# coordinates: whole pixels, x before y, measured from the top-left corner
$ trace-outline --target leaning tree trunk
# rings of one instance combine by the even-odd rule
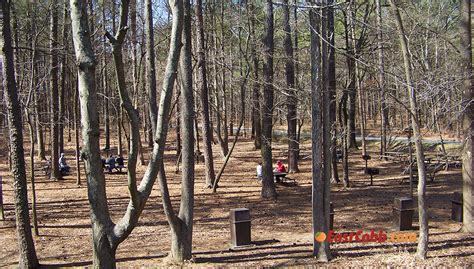
[[[204,34],[204,25],[202,11],[202,0],[197,0],[195,8],[196,17],[197,45],[198,73],[200,93],[202,123],[203,139],[203,150],[206,169],[206,187],[212,187],[214,183],[215,177],[213,156],[211,139],[211,135],[209,111],[209,95],[208,91],[206,62]]]
[[[273,7],[272,0],[266,0],[265,9],[265,32],[263,41],[264,51],[263,73],[264,77],[264,98],[262,106],[262,138],[261,136],[262,146],[261,150],[262,160],[263,175],[261,196],[264,198],[276,198],[277,195],[274,183],[272,164],[272,130],[273,108],[273,62],[274,40],[274,22]]]
[[[426,174],[424,160],[424,156],[418,116],[417,110],[418,110],[415,90],[412,82],[410,69],[411,65],[407,42],[400,14],[394,0],[390,0],[390,5],[395,18],[403,56],[407,87],[410,104],[411,125],[412,125],[415,143],[418,171],[418,200],[419,222],[420,228],[418,245],[417,250],[417,257],[424,259],[426,258],[428,247],[428,215],[425,202],[426,190]]]
[[[313,235],[313,254],[320,261],[327,262],[330,258],[329,242],[326,241],[320,242],[315,237],[321,232],[328,234],[328,226],[326,221],[327,217],[325,207],[325,180],[323,177],[323,167],[322,163],[323,147],[323,138],[322,105],[321,72],[320,31],[320,16],[316,10],[310,9],[309,19],[311,35],[311,97],[312,103],[311,107],[312,121],[312,213]]]
[[[463,113],[463,121],[464,143],[462,160],[463,188],[463,230],[466,232],[474,232],[474,226],[472,214],[473,206],[473,162],[472,153],[474,129],[474,123],[473,119],[474,109],[474,103],[472,102],[473,94],[472,55],[471,32],[471,0],[461,0],[461,36],[463,68],[464,73],[463,94],[463,101],[462,108],[464,108]]]
[[[12,41],[10,25],[10,3],[5,0],[1,1],[1,14],[4,19],[0,21],[1,33],[0,41],[1,45],[1,53],[3,65],[3,82],[7,114],[8,118],[11,161],[14,184],[14,197],[16,221],[16,228],[19,247],[19,268],[36,268],[39,264],[36,254],[30,224],[27,193],[27,185],[26,166],[24,157],[23,138],[21,109],[15,77],[14,62],[14,54],[12,46]]]
[[[295,69],[293,55],[293,48],[291,35],[290,18],[290,13],[288,4],[288,0],[283,0],[283,19],[285,35],[284,39],[285,61],[285,70],[286,82],[288,89],[287,110],[287,120],[288,128],[287,132],[288,138],[288,167],[289,173],[295,173],[299,171],[298,166],[298,143],[296,135],[297,121],[297,90],[295,86]]]

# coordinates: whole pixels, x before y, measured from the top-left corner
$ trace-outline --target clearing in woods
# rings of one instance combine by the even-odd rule
[[[277,184],[278,201],[264,200],[260,198],[261,187],[255,177],[255,167],[260,157],[260,152],[253,150],[253,141],[247,138],[241,138],[220,182],[217,195],[204,188],[204,166],[202,162],[196,165],[196,185],[193,245],[194,260],[191,266],[287,266],[313,264],[318,263],[312,258],[311,193],[311,176],[310,143],[305,141],[302,145],[300,167],[302,172],[288,176],[296,180],[295,186]],[[413,254],[416,249],[416,243],[340,243],[330,245],[334,259],[329,263],[333,266],[391,265],[396,266],[467,266],[474,263],[474,235],[459,232],[461,224],[451,220],[451,194],[461,190],[461,176],[459,167],[437,173],[435,181],[428,183],[427,192],[430,232],[428,259],[424,261],[416,261]],[[64,180],[55,182],[46,178],[38,162],[36,174],[37,202],[40,235],[35,240],[38,256],[41,264],[57,266],[91,266],[91,235],[86,183],[83,176],[83,186],[76,186],[72,142],[65,151],[73,171]],[[392,205],[395,197],[409,196],[409,181],[400,182],[401,162],[378,160],[375,147],[370,152],[373,156],[368,166],[380,168],[380,175],[374,176],[374,185],[370,186],[369,176],[363,174],[364,164],[359,151],[353,151],[349,159],[351,187],[345,190],[341,184],[332,184],[331,195],[335,210],[334,232],[342,232],[380,230],[392,232]],[[137,226],[130,236],[117,250],[117,262],[120,267],[160,266],[169,249],[170,230],[163,212],[157,184],[156,184]],[[2,154],[0,164],[0,174],[3,178],[4,197],[6,220],[0,222],[0,267],[16,265],[18,260],[11,175],[9,171],[6,154]],[[252,222],[252,240],[255,246],[247,249],[230,250],[229,209],[245,207],[250,209]],[[120,174],[106,174],[109,207],[114,221],[119,218],[128,204],[128,193],[126,185],[126,173]],[[166,168],[173,201],[179,202],[180,175],[175,173],[176,165],[176,152],[169,143],[166,155]],[[274,161],[281,159],[286,163],[286,142],[274,142]],[[218,169],[222,164],[222,158],[215,158],[215,164]],[[416,210],[414,216],[414,228],[418,227]],[[139,165],[139,173],[143,173],[144,167]],[[218,152],[217,145],[214,152]]]

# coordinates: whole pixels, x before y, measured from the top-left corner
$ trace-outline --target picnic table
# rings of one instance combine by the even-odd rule
[[[283,172],[273,172],[274,179],[276,182],[280,182],[283,181],[284,178],[286,178],[287,173]]]
[[[440,162],[436,163],[426,163],[425,161],[425,168],[426,176],[432,183],[436,177],[436,174],[442,170],[445,164]],[[409,169],[413,170],[412,171],[413,178],[416,179],[418,174],[417,164],[415,160],[411,166],[405,167],[402,172],[402,176],[403,175],[409,174]],[[403,178],[402,181],[403,183]]]
[[[114,170],[119,173],[121,173],[123,168],[125,168],[124,161],[124,159],[120,157],[115,157],[112,166],[108,163],[106,159],[102,159],[102,163],[104,170],[111,172]]]
[[[380,158],[387,159],[387,160],[404,161],[408,159],[408,155],[404,152],[391,152],[387,151],[386,153],[385,151],[385,155],[381,155]]]

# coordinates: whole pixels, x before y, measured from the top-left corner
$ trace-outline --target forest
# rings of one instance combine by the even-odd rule
[[[111,268],[122,267],[242,267],[342,266],[467,267],[474,265],[473,120],[474,108],[473,97],[472,4],[470,0],[345,0],[0,0],[0,82],[0,267],[38,268],[75,267]]]

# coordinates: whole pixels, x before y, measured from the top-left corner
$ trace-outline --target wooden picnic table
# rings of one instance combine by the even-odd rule
[[[276,182],[280,182],[281,181],[286,177],[287,173],[285,172],[273,172],[274,179]]]
[[[408,154],[404,152],[390,152],[389,151],[385,152],[385,155],[383,155],[379,156],[382,158],[395,160],[400,161],[404,161],[408,159]]]
[[[432,183],[436,177],[436,174],[442,170],[443,170],[445,164],[443,163],[437,162],[439,163],[425,163],[425,168],[426,176]],[[414,178],[417,178],[418,174],[417,164],[415,160],[411,166],[412,174]],[[406,175],[410,173],[409,172],[410,166],[403,168],[402,175]]]

